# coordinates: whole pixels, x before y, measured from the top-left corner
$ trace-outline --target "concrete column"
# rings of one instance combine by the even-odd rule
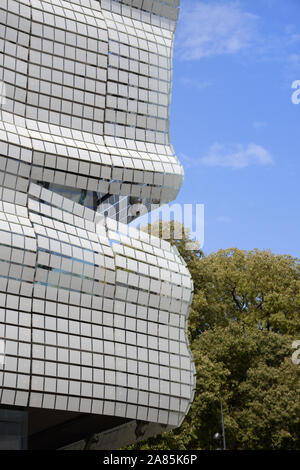
[[[27,450],[28,423],[28,411],[25,409],[0,407],[0,450]]]

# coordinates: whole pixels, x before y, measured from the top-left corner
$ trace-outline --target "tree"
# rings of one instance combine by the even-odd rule
[[[233,322],[228,327],[218,327],[201,335],[195,343],[193,349],[197,372],[197,394],[189,417],[199,441],[208,449],[213,431],[213,426],[217,425],[216,432],[219,428],[219,397],[222,396],[223,400],[227,444],[229,449],[295,449],[300,447],[300,414],[299,387],[300,369],[291,362],[291,348],[292,338],[288,335],[282,335],[265,330],[260,330],[254,326],[245,326]]]
[[[217,327],[203,333],[193,345],[193,350],[197,374],[197,385],[195,399],[188,415],[181,428],[167,433],[131,447],[132,449],[153,450],[159,449],[172,450],[181,450],[214,449],[213,434],[221,431],[220,416],[220,396],[222,396],[223,403],[227,448],[235,450],[250,449],[300,449],[300,432],[299,367],[294,365],[291,360],[291,337],[266,330],[260,330],[254,326],[244,326],[233,322],[225,327]]]
[[[291,363],[292,343],[300,335],[300,267],[299,260],[288,255],[277,255],[265,250],[242,251],[236,248],[219,251],[206,257],[198,248],[190,251],[188,230],[183,229],[185,235],[180,239],[173,234],[177,223],[171,222],[169,241],[175,245],[185,260],[193,278],[195,291],[189,322],[189,335],[197,373],[197,387],[194,401],[186,419],[180,428],[131,447],[137,449],[193,450],[214,448],[213,434],[220,431],[220,396],[223,401],[227,446],[231,449],[300,449],[300,367]],[[159,222],[156,226],[156,235],[161,236],[166,223]],[[153,228],[148,225],[147,232]]]
[[[190,318],[190,332],[192,341],[204,331],[219,325],[224,327],[234,320],[246,325],[256,325],[260,328],[280,333],[299,334],[300,330],[300,267],[299,260],[287,255],[276,255],[268,251],[253,250],[248,252],[236,248],[232,249],[222,250],[201,259],[199,267],[192,275],[195,289],[195,293]]]

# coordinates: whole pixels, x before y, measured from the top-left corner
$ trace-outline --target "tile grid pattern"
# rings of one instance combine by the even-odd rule
[[[46,183],[87,190],[110,195],[116,202],[119,196],[163,203],[174,198],[182,182],[182,169],[170,145],[168,132],[172,43],[178,7],[178,1],[99,0],[3,0],[0,9],[1,44],[4,52],[0,65],[0,78],[7,86],[6,106],[1,111],[0,132],[0,227],[1,233],[0,256],[0,336],[6,342],[6,361],[0,373],[0,404],[29,406],[118,416],[175,426],[181,423],[193,399],[194,371],[185,331],[191,301],[192,283],[184,261],[168,243],[127,227],[41,186]]]
[[[2,31],[5,42],[4,68],[1,79],[6,83],[7,93],[4,121],[15,123],[27,130],[32,141],[33,154],[31,179],[117,195],[138,197],[144,200],[167,202],[174,199],[182,183],[183,171],[169,142],[168,123],[168,110],[170,93],[172,32],[101,8],[98,0],[74,0],[67,2],[60,0],[43,1],[35,0],[18,2],[12,0],[7,4],[10,11],[7,18],[3,17]],[[126,46],[133,59],[109,50],[125,47],[120,41],[129,43],[134,37],[132,30],[141,35],[141,48]],[[163,120],[165,130],[163,134],[149,127],[151,121],[157,123]],[[126,26],[132,33],[120,33],[127,19],[135,22],[136,28]],[[140,68],[128,73],[123,70],[129,63],[140,64]],[[156,44],[157,39],[168,33],[167,45]],[[152,41],[145,39],[146,33],[142,28],[157,28],[149,35]],[[112,131],[110,116],[112,112],[116,123]],[[129,15],[136,9],[123,5]],[[145,12],[148,22],[155,16]],[[123,73],[127,74],[127,85],[123,81]],[[151,49],[151,44],[157,53],[141,49]],[[122,123],[125,114],[130,122]],[[114,1],[105,6],[119,4]],[[62,20],[67,30],[62,29]],[[119,40],[113,35],[118,32]]]

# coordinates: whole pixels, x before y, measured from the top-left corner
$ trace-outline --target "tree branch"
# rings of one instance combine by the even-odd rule
[[[231,292],[233,299],[236,305],[241,312],[242,310],[242,308],[236,297],[235,292],[235,288],[233,288],[233,290]]]

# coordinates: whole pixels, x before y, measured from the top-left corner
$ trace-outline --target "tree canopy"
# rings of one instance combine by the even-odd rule
[[[235,248],[233,249],[221,250],[203,258],[192,275],[194,280],[195,292],[190,321],[190,331],[192,339],[196,338],[202,332],[215,326],[226,326],[233,320],[246,325],[256,325],[263,329],[284,334],[297,334],[300,329],[300,261],[288,255],[276,255],[267,250],[262,251],[258,250],[246,251]]]
[[[212,438],[215,432],[221,432],[220,413],[220,397],[222,397],[227,445],[227,449],[300,449],[300,366],[292,363],[292,343],[300,336],[300,261],[288,255],[276,255],[266,250],[245,251],[236,248],[224,250],[205,256],[195,244],[191,251],[188,231],[183,229],[184,235],[181,239],[175,236],[174,222],[170,222],[170,241],[176,246],[188,265],[194,282],[194,297],[189,322],[189,336],[196,367],[197,383],[195,398],[188,415],[180,428],[130,447],[136,449],[194,450],[199,449],[214,449],[216,446]],[[156,224],[156,234],[161,236],[166,223]],[[147,226],[148,231],[154,227]]]

